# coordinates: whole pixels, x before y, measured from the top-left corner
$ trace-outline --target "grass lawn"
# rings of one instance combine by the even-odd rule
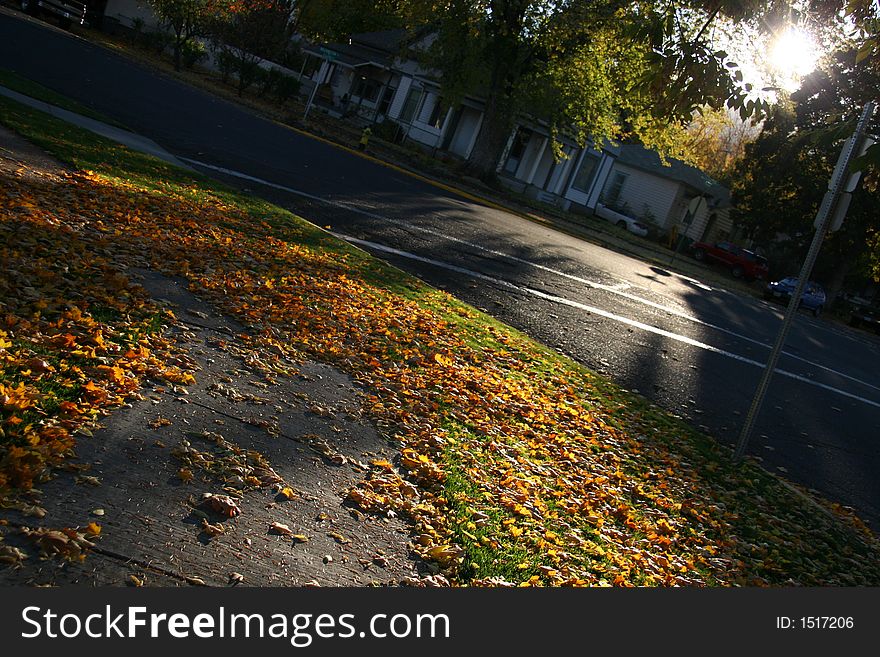
[[[125,265],[140,265],[187,278],[194,290],[251,328],[251,338],[278,352],[331,364],[349,373],[361,385],[363,411],[400,450],[397,460],[373,460],[361,483],[345,493],[345,499],[367,512],[399,514],[411,523],[413,549],[457,585],[694,585],[880,585],[880,544],[856,519],[821,499],[812,503],[754,464],[732,465],[729,450],[644,400],[467,305],[342,242],[284,210],[94,136],[0,98],[0,121],[73,166],[77,172],[38,184],[13,177],[0,182],[0,268],[15,274],[0,286],[0,429],[0,487],[8,501],[20,498],[72,452],[76,431],[102,412],[120,405],[146,376],[185,385],[191,374],[176,367],[173,351],[163,343],[155,306],[124,274]]]
[[[17,92],[58,107],[122,129],[128,129],[123,125],[106,117],[86,106],[6,69],[0,68],[0,85]]]

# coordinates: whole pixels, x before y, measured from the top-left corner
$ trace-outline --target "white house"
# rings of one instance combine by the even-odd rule
[[[144,27],[152,29],[158,26],[160,22],[148,4],[139,0],[106,0],[103,10],[103,17],[105,21],[109,19],[116,22],[126,28],[133,28],[137,23],[141,23]]]
[[[483,123],[483,101],[475,97],[466,98],[453,108],[443,103],[438,73],[420,66],[413,52],[427,47],[434,35],[430,31],[411,38],[403,29],[352,35],[348,44],[326,44],[304,48],[307,59],[303,66],[303,93],[314,96],[326,109],[338,115],[353,114],[368,122],[393,124],[395,128],[385,132],[397,141],[415,143],[434,153],[440,151],[467,160],[471,155]],[[564,158],[558,161],[554,158],[549,128],[534,119],[522,117],[511,134],[498,166],[499,179],[508,186],[539,200],[571,209],[592,212],[595,208],[616,155],[616,148],[609,146],[598,149],[563,139]]]
[[[662,161],[658,154],[639,145],[626,144],[621,146],[601,194],[601,203],[617,211],[655,225],[662,231],[683,235],[694,241],[716,241],[728,238],[732,230],[730,215],[730,193],[728,189],[699,170],[673,158]]]

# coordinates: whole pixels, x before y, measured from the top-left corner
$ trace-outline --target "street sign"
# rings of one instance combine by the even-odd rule
[[[851,174],[846,186],[845,191],[850,193],[854,191],[858,183],[863,171],[859,170]],[[860,157],[865,154],[869,147],[875,143],[874,138],[866,137],[863,141],[862,147],[857,157]]]
[[[334,61],[338,59],[339,53],[336,52],[325,47],[321,46],[319,49],[319,51],[324,58],[330,61]]]
[[[833,174],[829,182],[828,190],[825,194],[819,211],[814,221],[814,228],[819,229],[832,210],[831,206],[835,200],[834,185],[839,188],[839,196],[830,219],[827,223],[829,232],[834,232],[840,229],[851,201],[852,193],[856,188],[861,177],[861,170],[851,173],[847,179],[845,185],[841,186],[839,181],[848,171],[852,160],[863,155],[875,141],[869,137],[862,137],[859,152],[855,152],[854,145],[859,142],[860,135],[855,135],[846,141],[839,157]]]
[[[845,217],[852,199],[852,194],[849,192],[845,192],[840,195],[835,211],[830,220],[828,230],[830,232],[835,232],[841,228]]]

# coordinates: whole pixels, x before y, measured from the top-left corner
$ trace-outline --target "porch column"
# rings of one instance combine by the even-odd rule
[[[500,172],[504,166],[506,162],[515,139],[519,130],[519,126],[518,125],[513,128],[510,134],[503,150],[500,158],[496,165],[496,172]]]
[[[437,138],[437,142],[435,146],[435,150],[437,149],[446,150],[446,147],[443,146],[444,140],[450,127],[453,122],[452,119],[454,111],[454,107],[449,107],[441,125],[440,133]],[[440,102],[439,95],[437,102]]]
[[[549,137],[544,137],[541,145],[538,149],[533,162],[530,167],[529,172],[525,179],[526,184],[533,184],[533,181],[544,155],[547,146],[549,142]]]
[[[473,131],[471,138],[467,147],[465,151],[464,159],[468,161],[470,157],[480,132],[482,126],[484,115],[481,111],[479,117],[479,118],[476,126]]]

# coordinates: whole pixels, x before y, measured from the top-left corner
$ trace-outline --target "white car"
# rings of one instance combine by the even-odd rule
[[[610,209],[601,204],[597,204],[596,209],[596,214],[600,217],[639,236],[644,237],[648,235],[648,227],[643,223],[633,218]]]

